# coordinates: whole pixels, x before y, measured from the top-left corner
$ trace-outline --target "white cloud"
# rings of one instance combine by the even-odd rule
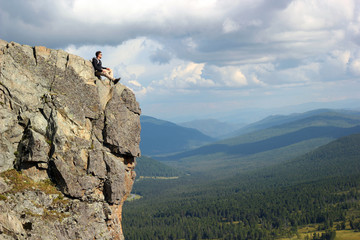
[[[152,88],[150,87],[145,87],[141,85],[138,81],[134,80],[129,80],[125,82],[126,86],[130,88],[136,95],[139,99],[141,99],[146,96],[147,93],[152,91]]]
[[[350,69],[352,73],[356,76],[360,76],[360,59],[355,59],[357,60],[353,60],[350,66]]]
[[[131,80],[127,82],[137,87],[142,87],[140,83],[135,80]]]
[[[342,51],[336,50],[332,52],[333,55],[339,62],[340,63],[345,66],[346,65],[349,63],[350,58],[351,54],[349,50]]]
[[[258,78],[254,73],[251,77],[252,82],[256,85],[261,86],[266,86],[267,84],[262,81],[261,82]]]
[[[207,65],[203,63],[198,64],[193,62],[185,62],[175,67],[168,76],[159,81],[154,82],[154,85],[161,87],[165,87],[171,89],[187,89],[195,91],[199,89],[215,89],[227,87],[232,87],[239,88],[243,87],[248,86],[248,80],[239,67],[231,66],[219,67],[212,65]],[[253,81],[254,84],[261,85],[259,81]],[[211,75],[211,78],[206,77]]]
[[[306,31],[315,30],[322,30],[332,28],[337,28],[343,26],[347,21],[351,20],[354,16],[354,10],[355,0],[344,0],[340,2],[337,0],[319,0],[315,2],[311,0],[293,0],[289,5],[284,11],[280,13],[279,18],[280,24],[284,26],[289,29],[306,30]]]
[[[110,24],[131,31],[127,26],[133,26],[136,30],[140,29],[145,32],[160,32],[164,33],[169,32],[174,33],[176,26],[178,31],[182,32],[182,29],[186,29],[195,27],[200,23],[209,19],[217,19],[220,15],[221,9],[217,9],[217,1],[213,0],[186,0],[182,1],[172,0],[168,0],[165,2],[161,0],[151,0],[153,1],[139,0],[136,1],[128,0],[119,1],[115,0],[104,0],[100,3],[96,0],[74,0],[73,6],[70,12],[73,19],[88,24]]]
[[[216,77],[216,81],[218,86],[223,87],[223,86],[230,87],[243,87],[248,85],[247,79],[246,78],[239,67],[235,66],[229,66],[221,67],[213,66],[209,66],[209,71],[212,75]]]
[[[173,69],[170,75],[159,81],[155,84],[166,87],[167,88],[184,89],[196,87],[211,87],[215,85],[212,79],[207,79],[202,76],[205,64],[199,64],[191,62],[189,63],[185,63]]]
[[[223,31],[224,33],[228,33],[235,32],[240,29],[240,25],[234,21],[228,18],[224,21],[223,26]]]
[[[114,69],[115,76],[121,76],[123,82],[134,90],[139,97],[149,104],[157,99],[161,94],[171,96],[181,92],[176,101],[186,101],[185,97],[197,92],[193,97],[197,98],[200,92],[206,96],[223,91],[221,96],[216,95],[217,101],[222,101],[221,97],[227,97],[226,92],[236,92],[228,102],[236,102],[236,97],[249,98],[256,92],[259,99],[265,91],[280,95],[280,90],[286,88],[286,97],[289,91],[296,97],[296,92],[310,102],[312,97],[327,93],[318,92],[312,96],[301,91],[307,87],[307,91],[318,91],[323,84],[330,88],[336,89],[336,84],[343,92],[333,91],[334,97],[342,98],[344,92],[353,90],[360,75],[360,2],[356,0],[273,0],[207,0],[129,1],[105,0],[101,2],[93,0],[59,0],[54,2],[49,0],[21,1],[0,0],[0,36],[6,40],[32,45],[43,45],[53,48],[61,48],[91,60],[96,50],[103,50],[103,64]],[[346,85],[340,85],[350,79],[354,79]]]

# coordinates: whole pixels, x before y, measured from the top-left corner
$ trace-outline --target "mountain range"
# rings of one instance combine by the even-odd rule
[[[161,155],[188,150],[205,144],[214,141],[214,139],[206,135],[195,129],[183,127],[171,122],[166,121],[158,119],[148,116],[141,116],[140,119],[142,129],[141,132],[141,138],[140,147],[143,155],[152,156],[156,156]]]

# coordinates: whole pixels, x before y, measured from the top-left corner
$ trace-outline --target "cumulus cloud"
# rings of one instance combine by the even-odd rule
[[[304,55],[315,54],[327,51],[346,38],[351,41],[359,41],[356,37],[359,33],[360,22],[359,17],[359,7],[355,0],[345,0],[340,2],[335,0],[322,0],[314,2],[309,0],[278,0],[274,1],[252,0],[221,1],[209,0],[162,1],[158,0],[150,1],[129,1],[104,0],[101,4],[94,0],[59,0],[54,2],[47,0],[26,1],[16,0],[12,1],[0,0],[0,35],[7,40],[13,40],[33,45],[41,44],[51,47],[65,47],[70,44],[81,45],[117,45],[122,42],[141,37],[146,37],[160,42],[172,55],[188,61],[203,62],[219,65],[226,63],[264,59],[263,62],[270,58],[275,59],[281,57],[281,54],[291,54],[301,59]],[[169,56],[161,55],[153,54],[153,60],[159,63],[168,62]]]
[[[152,88],[150,87],[145,87],[141,85],[142,84],[135,80],[127,80],[126,83],[127,87],[128,87],[136,94],[139,99],[143,98],[147,93],[152,91]]]
[[[357,59],[353,61],[350,66],[351,72],[356,76],[360,76],[360,59]]]
[[[216,79],[216,83],[218,87],[243,87],[248,85],[248,83],[247,79],[239,67],[233,66],[229,66],[219,67],[212,65],[213,66],[208,66],[207,70],[207,74],[215,77],[213,78]]]
[[[316,3],[310,0],[295,0],[290,3],[286,9],[279,14],[278,19],[278,23],[285,27],[289,29],[303,30],[307,31],[314,30],[322,30],[342,27],[346,25],[354,16],[354,11],[355,1],[351,0],[345,0],[340,3],[339,1],[335,0],[320,0],[316,2]]]
[[[173,69],[170,75],[159,81],[155,84],[168,88],[185,89],[195,87],[211,87],[215,85],[214,81],[210,79],[203,78],[203,72],[205,64],[201,63],[201,64],[191,62],[189,63],[185,63]]]
[[[266,86],[267,84],[262,81],[258,79],[257,75],[253,74],[251,77],[252,82],[256,85],[261,86]]]
[[[171,95],[177,91],[202,93],[207,95],[225,91],[240,91],[242,97],[249,96],[258,90],[258,96],[263,96],[265,92],[279,94],[272,89],[293,88],[300,92],[300,87],[311,86],[318,90],[322,85],[353,89],[349,84],[355,84],[360,74],[360,3],[356,0],[229,0],[177,0],[129,1],[105,0],[101,2],[93,0],[36,0],[32,1],[18,0],[0,0],[0,39],[32,45],[43,45],[53,48],[61,48],[88,59],[92,58],[96,50],[103,50],[103,65],[113,68],[116,76],[122,76],[122,82],[128,85],[143,99],[149,99],[165,92]],[[337,92],[333,94],[342,94],[346,90]],[[347,85],[341,83],[348,80]]]

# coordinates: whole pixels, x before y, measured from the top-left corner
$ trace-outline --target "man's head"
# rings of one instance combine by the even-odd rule
[[[96,57],[96,58],[101,59],[102,55],[102,52],[100,51],[98,51],[95,53]]]

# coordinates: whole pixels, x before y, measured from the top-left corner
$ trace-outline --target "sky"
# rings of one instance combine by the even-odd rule
[[[224,119],[241,114],[232,120],[254,121],[250,113],[267,109],[289,109],[289,106],[335,106],[339,102],[348,103],[349,107],[360,98],[360,0],[166,0],[138,1],[122,0],[53,0],[0,0],[0,39],[33,46],[43,45],[50,48],[61,49],[88,59],[92,58],[97,50],[103,51],[102,65],[113,69],[116,77],[121,76],[121,82],[134,91],[144,114],[162,119],[178,122],[206,118]]]

